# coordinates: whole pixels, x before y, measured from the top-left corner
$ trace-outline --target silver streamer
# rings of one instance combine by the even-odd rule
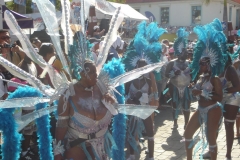
[[[16,98],[8,100],[0,100],[0,108],[14,108],[27,107],[31,107],[36,105],[36,104],[48,102],[51,100],[49,98],[33,97],[24,97],[22,98]]]
[[[48,114],[49,114],[57,109],[57,106],[52,106],[50,107],[44,108],[33,112],[22,116],[21,117],[20,119],[15,119],[17,124],[18,124],[18,131],[20,131],[30,123],[36,119]]]

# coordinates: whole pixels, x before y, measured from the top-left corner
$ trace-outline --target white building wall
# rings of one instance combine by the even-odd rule
[[[207,5],[201,0],[193,0],[195,1],[189,0],[185,0],[187,1],[179,1],[171,2],[173,1],[160,2],[140,3],[128,4],[131,6],[136,9],[140,9],[139,10],[144,16],[146,11],[150,11],[155,17],[157,22],[160,23],[160,8],[163,7],[169,7],[169,25],[172,26],[188,26],[192,25],[192,6],[202,6],[202,10],[201,13],[202,15],[201,20],[201,24],[203,25],[211,22],[214,18],[219,18],[222,22],[223,18],[223,2],[218,0],[214,1]],[[232,20],[233,28],[237,27],[236,26],[236,10],[240,8],[240,4],[229,4],[228,2],[228,18],[229,16],[229,7],[232,6]]]

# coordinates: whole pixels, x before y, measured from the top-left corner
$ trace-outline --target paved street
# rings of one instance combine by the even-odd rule
[[[155,149],[154,156],[155,160],[185,160],[186,158],[184,143],[180,143],[180,141],[184,132],[183,126],[184,124],[184,120],[183,115],[180,115],[179,118],[178,122],[179,126],[178,129],[173,130],[171,129],[173,125],[171,112],[171,108],[170,107],[166,107],[166,109],[161,111],[161,113],[156,116],[155,117],[155,132],[156,130],[155,139]],[[222,128],[218,137],[218,147],[219,151],[217,160],[225,160],[226,149],[226,145],[225,132],[224,126],[222,126]],[[238,140],[234,140],[232,155],[232,160],[239,160],[240,158],[240,146]],[[139,155],[138,158],[141,160],[147,160],[147,155],[145,154],[145,150],[142,144],[141,143],[141,147],[142,151],[139,158]],[[192,103],[191,108],[192,114],[196,109],[197,107],[197,103]],[[199,159],[199,153],[197,153],[195,159]],[[145,141],[144,145],[146,148],[147,144],[147,141]]]

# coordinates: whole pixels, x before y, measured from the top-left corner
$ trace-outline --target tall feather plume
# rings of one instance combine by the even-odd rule
[[[109,30],[105,38],[104,39],[103,43],[100,49],[98,57],[96,64],[98,74],[101,70],[104,63],[105,63],[108,53],[109,49],[113,43],[116,39],[117,35],[117,31],[119,27],[123,20],[124,16],[120,13],[121,7],[117,8],[117,9],[112,17],[110,24]]]
[[[151,34],[155,31],[154,30],[158,28],[157,23],[151,22],[153,23],[148,24],[146,27],[146,34],[145,38],[150,42],[151,42],[153,34]],[[139,33],[141,33],[140,31]]]
[[[147,22],[145,21],[143,21],[138,25],[137,30],[138,28],[138,33],[136,34],[140,34],[144,36],[145,38],[147,35],[147,29],[146,31],[147,26]]]
[[[56,50],[57,54],[58,55],[63,66],[63,68],[69,76],[71,79],[71,73],[66,59],[62,51],[60,44],[60,38],[58,24],[55,11],[55,6],[48,0],[35,0],[35,2],[41,14],[45,24],[47,27],[48,33],[50,36]]]
[[[197,33],[198,39],[199,40],[200,40],[206,44],[207,39],[207,35],[204,28],[201,26],[196,26],[196,28],[195,26],[193,30],[196,35]]]
[[[143,36],[138,34],[138,35],[135,36],[133,45],[134,45],[135,50],[136,48],[136,52],[139,56],[143,56],[141,55],[146,51],[149,44],[149,43]]]
[[[178,30],[176,34],[178,38],[184,38],[189,36],[189,33],[184,29],[186,28],[182,28],[178,29]]]
[[[222,24],[220,20],[216,18],[215,18],[211,24],[217,31],[223,31]]]
[[[161,36],[165,33],[167,33],[167,30],[163,29],[164,28],[159,28],[157,27],[155,31],[154,29],[154,31],[151,35],[151,37],[150,42],[154,41],[158,41]]]
[[[72,31],[70,27],[70,4],[69,0],[61,0],[62,9],[62,13],[61,28],[62,28],[63,34],[65,37],[64,42],[65,40],[65,53],[68,54],[69,49],[69,45],[72,45],[73,43],[73,35]]]

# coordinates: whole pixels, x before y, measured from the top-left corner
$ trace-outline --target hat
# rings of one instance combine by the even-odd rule
[[[94,28],[94,30],[99,29],[99,26],[94,26],[93,30]]]

